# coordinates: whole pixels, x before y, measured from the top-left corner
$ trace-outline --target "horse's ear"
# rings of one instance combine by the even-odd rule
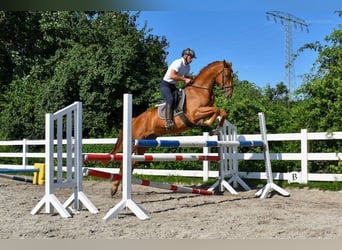
[[[226,62],[226,60],[223,60],[224,67],[227,63],[230,67],[232,67],[232,62]]]
[[[224,63],[225,62],[231,67],[232,66],[232,62],[226,62],[224,59]]]

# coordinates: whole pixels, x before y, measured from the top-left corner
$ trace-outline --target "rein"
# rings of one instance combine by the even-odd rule
[[[193,87],[201,89],[208,90],[210,93],[212,91],[211,88],[204,87],[195,85],[188,85],[188,87]]]
[[[216,74],[215,78],[220,74],[222,74],[222,84],[221,89],[224,90],[230,89],[233,87],[231,86],[227,86],[225,83],[225,78],[228,77],[224,74],[224,70],[228,68],[224,66],[223,70],[217,73],[217,76]],[[211,88],[207,87],[197,86],[199,85],[192,85],[190,84],[186,87],[194,87],[196,88],[208,90],[211,94],[212,92],[212,86]]]

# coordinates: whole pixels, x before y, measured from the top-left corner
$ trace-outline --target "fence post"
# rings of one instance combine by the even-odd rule
[[[308,134],[307,129],[301,129],[301,183],[306,184],[307,184],[308,180]]]
[[[210,163],[210,161],[203,161],[203,180],[204,182],[208,181],[209,177]],[[203,147],[203,155],[209,155],[210,151],[210,148],[208,147]],[[204,132],[203,135],[204,140],[208,140],[209,136],[209,134],[208,132]]]
[[[27,140],[25,139],[23,139],[23,144],[22,148],[23,152],[22,161],[22,166],[25,170],[26,169],[27,163],[27,148],[28,150],[27,144]]]

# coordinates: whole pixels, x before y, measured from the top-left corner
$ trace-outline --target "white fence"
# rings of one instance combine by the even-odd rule
[[[342,158],[342,152],[329,153],[315,152],[309,152],[308,147],[311,141],[338,140],[342,140],[342,132],[320,133],[308,133],[306,129],[302,129],[300,133],[268,134],[267,137],[269,142],[278,141],[284,142],[289,141],[300,141],[300,152],[286,153],[270,153],[271,160],[292,161],[301,161],[301,171],[295,172],[289,172],[285,173],[273,172],[273,176],[274,180],[287,180],[290,182],[307,183],[309,181],[342,181],[342,174],[321,174],[308,172],[308,163],[311,161],[336,161],[336,165]],[[34,158],[41,159],[40,162],[44,162],[45,152],[39,153],[29,152],[29,146],[41,146],[43,150],[45,146],[45,140],[25,140],[7,141],[0,141],[0,158],[20,158],[23,164],[19,165],[1,164],[0,168],[7,168],[20,169],[33,168],[33,165],[28,165],[28,158]],[[202,177],[204,181],[209,177],[218,177],[218,171],[211,171],[209,162],[203,161],[203,170],[177,170],[167,169],[169,170],[145,169],[140,168],[134,170],[134,173],[146,175],[161,175],[166,176],[170,175],[179,176],[183,176]],[[116,137],[111,139],[82,139],[83,145],[90,144],[95,145],[114,145],[116,141]],[[264,161],[264,157],[263,153],[238,153],[237,160],[260,160]],[[249,179],[266,179],[266,172],[238,172],[241,177]],[[246,135],[238,135],[238,140],[241,141],[261,140],[261,134],[252,135],[248,134]],[[201,136],[181,136],[182,140],[208,140],[208,135]],[[21,152],[2,152],[3,146],[20,146]],[[116,174],[119,170],[115,168],[109,171]],[[203,153],[208,154],[208,148],[203,148]],[[62,156],[66,159],[66,154]],[[172,137],[178,139],[181,137]],[[92,152],[83,152],[86,153],[94,153]]]

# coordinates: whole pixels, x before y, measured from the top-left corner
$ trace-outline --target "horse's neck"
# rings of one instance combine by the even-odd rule
[[[220,66],[216,65],[215,66],[215,67],[202,70],[198,76],[196,78],[194,82],[194,84],[197,84],[203,87],[210,88],[210,90],[213,86],[216,76],[217,78],[218,67]]]

